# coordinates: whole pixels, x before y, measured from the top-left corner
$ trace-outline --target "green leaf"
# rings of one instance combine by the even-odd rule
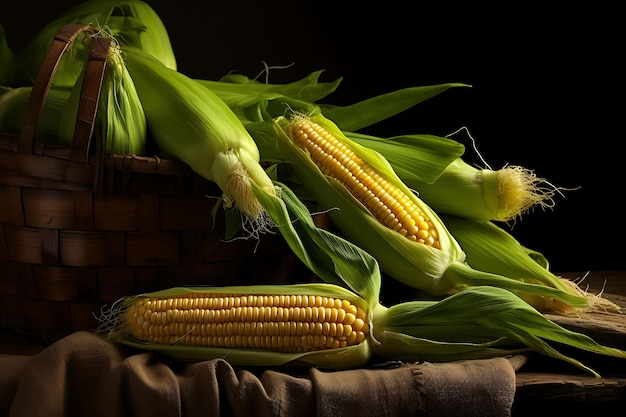
[[[381,347],[385,346],[385,332],[395,332],[418,338],[444,343],[441,353],[446,353],[447,343],[452,343],[452,349],[458,349],[460,344],[477,344],[492,347],[504,346],[506,349],[515,348],[515,344],[523,345],[537,352],[566,362],[599,376],[597,373],[577,360],[561,353],[545,341],[551,341],[579,349],[603,355],[626,359],[626,351],[601,345],[586,335],[565,329],[547,318],[530,305],[509,291],[495,287],[483,286],[470,288],[436,302],[411,301],[392,306],[385,310],[380,308],[375,311],[373,326],[375,336],[381,343]],[[420,340],[415,342],[413,355],[419,356],[421,352],[417,350],[424,342]],[[380,354],[394,355],[394,351],[388,347]]]
[[[279,196],[272,195],[253,183],[253,189],[258,199],[271,218],[291,249],[310,270],[326,282],[347,288],[364,298],[372,308],[378,303],[380,291],[381,279],[380,271],[377,261],[370,255],[355,245],[329,231],[316,226],[307,208],[286,185],[279,183],[275,184],[280,187]]]
[[[342,79],[340,78],[332,82],[318,82],[323,70],[318,70],[299,80],[286,84],[269,84],[260,82],[239,74],[230,74],[217,81],[197,79],[197,82],[213,91],[232,109],[241,109],[256,105],[262,102],[287,97],[309,103],[313,103],[327,96],[337,89]]]
[[[448,83],[436,85],[404,88],[363,100],[348,106],[320,105],[323,114],[328,118],[333,121],[344,131],[357,131],[394,116],[408,109],[453,87],[469,87],[469,85],[460,83]]]

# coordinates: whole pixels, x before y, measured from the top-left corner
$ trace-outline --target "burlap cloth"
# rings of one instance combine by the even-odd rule
[[[131,352],[88,332],[78,332],[60,340],[32,356],[0,355],[0,413],[11,417],[44,416],[48,417],[63,416],[107,417],[120,416],[148,417],[283,416],[365,417],[370,416],[452,416],[509,417],[515,393],[515,373],[524,363],[523,357],[501,358],[443,363],[400,364],[343,371],[327,371],[313,368],[296,373],[279,370],[261,370],[237,369],[222,359],[193,363],[175,362],[153,353]]]

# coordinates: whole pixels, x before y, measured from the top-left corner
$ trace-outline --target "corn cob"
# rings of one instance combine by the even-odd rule
[[[344,299],[323,296],[281,295],[257,295],[200,293],[182,297],[173,297],[166,300],[145,298],[132,305],[126,313],[126,319],[135,337],[148,342],[168,344],[173,343],[195,346],[252,348],[283,352],[302,352],[351,346],[362,342],[369,332],[364,310]]]
[[[410,240],[441,249],[441,245],[438,232],[429,215],[418,202],[387,180],[343,143],[329,132],[317,124],[310,122],[304,117],[292,124],[290,133],[295,145],[306,151],[323,174],[337,179],[357,199],[383,224]]]
[[[410,286],[435,296],[451,294],[471,285],[494,285],[516,291],[558,299],[577,308],[587,306],[587,300],[570,289],[565,290],[548,285],[534,284],[471,268],[465,261],[465,253],[436,213],[403,184],[384,157],[372,150],[359,145],[348,139],[337,126],[320,114],[310,116],[296,115],[290,119],[282,117],[276,119],[275,126],[281,152],[288,165],[305,187],[317,200],[322,210],[335,209],[328,212],[333,222],[348,239],[375,257],[384,272],[391,277]],[[302,149],[296,144],[306,136],[310,140],[335,143]],[[407,214],[414,211],[414,206],[420,209],[409,221]],[[376,178],[377,184],[372,186],[370,178]],[[345,147],[351,148],[353,154],[346,153]],[[364,187],[371,188],[372,193],[363,191]],[[392,207],[384,207],[387,201],[391,201]],[[399,209],[407,200],[411,204]],[[374,170],[378,176],[365,173]],[[325,146],[328,151],[321,152]],[[343,185],[350,182],[355,185]],[[394,189],[388,186],[393,183]]]
[[[382,360],[445,361],[503,356],[532,350],[566,362],[599,376],[595,371],[574,358],[563,354],[550,346],[546,341],[556,342],[603,355],[626,359],[626,352],[599,344],[589,337],[563,328],[548,319],[520,298],[506,290],[494,287],[472,287],[438,301],[410,301],[387,307],[377,302],[376,297],[366,300],[341,287],[330,284],[294,284],[230,287],[174,288],[122,299],[100,317],[99,333],[116,342],[169,355],[180,360],[192,361],[223,358],[235,365],[262,366],[321,366],[332,369],[346,369],[365,366],[375,355]]]
[[[108,329],[110,316],[100,322],[105,326],[99,330],[112,339],[146,348],[158,349],[185,359],[204,359],[214,357],[225,357],[234,364],[261,365],[277,365],[298,363],[319,365],[337,369],[363,366],[371,357],[370,307],[363,299],[341,287],[329,284],[294,284],[287,286],[271,285],[232,287],[213,287],[193,289],[177,288],[124,299],[122,310],[113,313],[117,318],[113,329]]]

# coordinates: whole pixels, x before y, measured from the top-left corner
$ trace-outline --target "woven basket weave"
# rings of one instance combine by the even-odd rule
[[[219,216],[214,225],[211,212],[219,200],[207,196],[220,196],[221,192],[214,184],[193,173],[188,166],[178,161],[127,155],[105,155],[99,158],[90,150],[98,139],[93,133],[97,102],[110,40],[98,38],[93,39],[85,76],[76,132],[72,145],[67,147],[37,142],[35,133],[38,118],[58,62],[69,46],[80,34],[94,30],[91,26],[69,25],[61,30],[52,45],[35,81],[20,136],[0,131],[0,326],[36,336],[49,343],[77,330],[93,330],[98,323],[95,317],[103,306],[123,296],[181,285],[230,285],[298,282],[317,280],[289,249],[280,235],[264,235],[260,242],[242,239],[224,243],[223,217]]]

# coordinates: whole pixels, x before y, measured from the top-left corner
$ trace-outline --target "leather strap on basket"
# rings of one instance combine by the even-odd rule
[[[35,80],[26,110],[21,132],[19,148],[21,152],[33,153],[37,126],[42,110],[56,70],[62,57],[78,36],[85,32],[95,34],[99,32],[98,28],[91,25],[69,24],[62,27],[55,37],[45,57]],[[86,65],[77,118],[72,145],[70,160],[87,163],[90,143],[93,132],[99,97],[110,45],[112,40],[107,37],[93,37],[89,57]]]

